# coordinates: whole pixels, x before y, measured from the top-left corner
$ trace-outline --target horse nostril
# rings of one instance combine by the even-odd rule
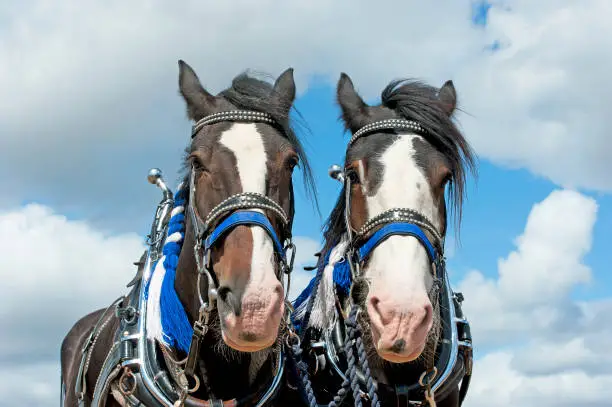
[[[380,300],[378,297],[374,296],[372,296],[369,301],[370,301],[370,304],[375,311],[379,314],[382,312],[379,310],[379,306]]]
[[[395,353],[402,353],[405,347],[406,343],[404,339],[397,339],[393,344],[390,350]]]
[[[229,306],[237,318],[241,315],[241,301],[240,297],[236,296],[228,286],[221,286],[218,290],[218,298]]]
[[[279,283],[274,287],[274,293],[277,294],[280,298],[284,297],[284,290],[283,286]]]
[[[424,316],[421,324],[425,325],[429,325],[430,324],[433,317],[433,308],[432,304],[428,302],[425,306],[424,309]]]
[[[225,302],[228,294],[229,294],[231,290],[230,289],[228,286],[221,286],[217,291],[218,298]]]

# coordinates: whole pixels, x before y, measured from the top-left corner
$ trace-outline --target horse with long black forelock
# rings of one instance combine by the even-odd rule
[[[325,242],[316,267],[317,273],[308,286],[296,300],[293,320],[300,338],[290,340],[301,379],[299,383],[308,404],[313,407],[319,402],[331,406],[343,405],[434,406],[460,406],[466,394],[472,369],[471,337],[468,323],[461,311],[462,294],[452,292],[445,267],[444,256],[444,239],[447,229],[446,190],[459,222],[467,170],[475,171],[475,158],[468,143],[455,125],[452,117],[456,107],[456,93],[451,80],[438,89],[417,81],[400,80],[391,82],[382,92],[382,104],[375,106],[368,106],[357,93],[349,76],[342,74],[337,87],[337,98],[345,125],[352,135],[347,147],[344,168],[336,167],[330,174],[345,185],[325,227]]]
[[[76,323],[63,341],[61,352],[62,375],[62,405],[71,406],[218,406],[261,406],[276,401],[283,387],[285,360],[284,345],[288,319],[284,279],[291,271],[293,248],[291,234],[294,209],[292,174],[298,164],[302,166],[307,186],[314,187],[304,152],[294,131],[290,113],[296,95],[292,68],[285,71],[273,85],[245,74],[236,77],[230,87],[215,96],[204,89],[195,73],[186,63],[179,61],[179,88],[186,103],[189,118],[195,121],[185,160],[186,176],[173,195],[155,170],[150,175],[150,182],[155,183],[165,192],[157,210],[148,243],[149,247],[139,263],[139,270],[131,291],[107,308],[93,312]]]

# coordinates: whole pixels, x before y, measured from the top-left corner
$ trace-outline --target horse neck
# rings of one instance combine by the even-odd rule
[[[242,353],[229,348],[222,340],[218,313],[215,308],[210,315],[209,331],[204,339],[199,358],[200,364],[206,371],[206,385],[216,398],[229,399],[242,397],[239,393],[249,394],[255,381],[266,380],[258,377],[261,370],[264,366],[270,366],[272,353],[271,349],[253,353]],[[197,276],[198,272],[194,252],[194,236],[191,219],[187,217],[184,241],[176,269],[175,289],[191,321],[197,320],[200,305],[198,291]],[[202,296],[206,296],[206,284],[204,279],[202,286]],[[202,396],[207,398],[212,396],[207,394]]]

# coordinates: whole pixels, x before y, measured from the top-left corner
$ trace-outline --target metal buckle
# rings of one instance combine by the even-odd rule
[[[119,389],[122,394],[127,397],[133,394],[137,386],[137,382],[135,377],[131,370],[126,366],[124,369],[122,374],[119,380]],[[126,381],[130,380],[131,384],[126,385]]]
[[[287,250],[291,249],[291,256],[288,264],[286,261],[283,261],[285,267],[284,272],[285,274],[289,274],[292,272],[294,264],[296,254],[296,250],[295,245],[290,239],[289,242],[285,247],[284,250],[286,258]]]
[[[438,372],[437,368],[434,366],[431,370],[423,372],[423,373],[419,379],[419,385],[425,388],[424,396],[426,401],[430,407],[436,407],[435,396],[434,392],[432,389],[432,383]]]

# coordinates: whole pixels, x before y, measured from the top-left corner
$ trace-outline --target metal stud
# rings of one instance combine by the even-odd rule
[[[232,111],[220,112],[212,114],[203,118],[194,124],[192,132],[192,137],[204,126],[224,121],[246,121],[263,122],[271,124],[276,123],[273,117],[267,113],[254,111]]]
[[[421,133],[426,133],[425,129],[417,122],[401,119],[388,119],[368,124],[363,127],[355,133],[347,145],[349,146],[353,143],[359,138],[371,132],[376,130],[387,129],[406,129]]]

